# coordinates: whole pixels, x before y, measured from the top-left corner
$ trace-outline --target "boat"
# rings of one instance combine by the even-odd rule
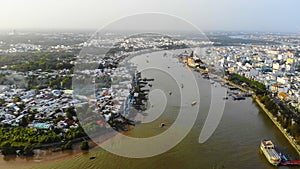
[[[275,149],[274,146],[273,142],[270,140],[262,140],[261,142],[260,149],[263,153],[267,159],[271,164],[276,166],[280,164],[281,160],[281,158]]]
[[[280,165],[283,166],[300,166],[300,160],[290,160],[290,158],[284,154],[283,154],[279,152],[280,153],[278,153],[281,159]]]
[[[93,156],[88,159],[92,160],[96,158],[97,157]]]
[[[166,123],[162,122],[160,125],[160,128],[164,127],[165,125],[166,127]]]
[[[228,100],[228,98],[229,97],[225,96],[224,95],[223,100]]]
[[[246,98],[241,95],[232,95],[233,100],[245,100]]]
[[[230,90],[238,90],[238,88],[236,87],[229,87]]]
[[[289,161],[287,157],[283,154],[279,152],[280,153],[278,153],[281,159],[281,163],[283,163]]]

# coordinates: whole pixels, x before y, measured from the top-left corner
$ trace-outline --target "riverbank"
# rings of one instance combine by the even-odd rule
[[[295,141],[291,135],[289,135],[281,125],[275,118],[269,110],[265,108],[265,106],[259,99],[256,95],[252,95],[254,96],[252,97],[254,100],[258,105],[265,113],[269,118],[275,125],[288,141],[292,146],[295,150],[300,157],[300,147]],[[238,88],[243,91],[247,91],[246,89],[238,85],[233,83],[233,82],[228,81],[230,85],[231,85]]]
[[[269,110],[265,108],[265,106],[259,99],[256,95],[252,95],[254,96],[252,97],[254,100],[258,105],[265,113],[273,123],[285,137],[295,150],[300,157],[300,147],[294,140],[291,135],[289,135],[281,125],[275,118]],[[245,92],[247,91],[246,89],[238,85],[224,79],[222,79],[229,83],[229,85],[236,87]],[[221,79],[223,78],[218,77]]]
[[[296,151],[299,156],[300,154],[300,147],[295,141],[292,136],[287,133],[286,131],[276,119],[275,121],[275,119],[269,110],[266,109],[264,104],[260,102],[259,98],[257,96],[253,95],[253,99],[255,100],[258,105],[266,114],[285,137],[292,146]],[[183,62],[188,66],[192,68],[192,69],[196,69],[200,74],[207,73],[208,73],[210,77],[215,77],[217,78],[224,83],[229,85],[235,87],[244,92],[251,93],[253,93],[253,91],[245,89],[245,88],[241,86],[223,78],[218,75],[205,71],[205,70],[198,67],[190,66],[188,62]]]
[[[162,154],[148,158],[135,159],[118,156],[111,153],[100,148],[95,151],[91,151],[87,154],[83,154],[68,158],[62,159],[56,162],[38,165],[34,168],[44,169],[57,168],[57,169],[78,168],[88,168],[93,169],[102,168],[106,168],[110,169],[117,168],[129,169],[134,168],[155,168],[159,169],[170,168],[200,168],[204,166],[208,168],[227,168],[238,169],[242,168],[246,169],[261,168],[276,168],[271,166],[262,154],[260,154],[258,148],[261,138],[268,138],[278,144],[283,151],[293,157],[298,157],[298,155],[279,131],[264,113],[260,112],[260,108],[248,97],[246,100],[240,101],[227,100],[222,120],[212,137],[204,144],[199,144],[198,140],[201,127],[206,117],[205,113],[210,108],[203,106],[199,113],[198,119],[193,128],[186,137],[177,146]],[[167,130],[169,128],[158,128],[159,122],[164,119],[174,117],[174,109],[169,109],[163,118],[155,123],[144,124],[137,127],[125,134],[131,137],[139,136],[141,138],[148,136],[157,135],[157,133]],[[209,85],[209,81],[202,78],[196,78],[202,88],[199,89],[206,92],[210,88],[223,88],[218,84],[216,86]],[[220,96],[224,96],[224,92],[218,92],[213,96],[223,102]],[[211,99],[207,99],[203,98],[201,104],[204,105],[209,105]],[[151,151],[151,148],[146,146],[142,151]],[[96,157],[91,160],[90,157]],[[196,158],[198,157],[206,157],[204,158]]]
[[[270,111],[266,109],[264,104],[260,102],[259,98],[255,95],[254,94],[252,98],[254,99],[254,100],[263,111],[275,125],[279,130],[285,137],[295,150],[300,157],[300,147],[293,139],[291,135],[289,135],[281,125],[274,117]],[[246,89],[238,85],[233,83],[234,82],[226,81],[230,83],[228,84],[238,88],[243,91],[247,91]],[[223,80],[225,80],[224,78]]]
[[[19,168],[26,169],[36,168],[36,167],[41,165],[46,166],[49,164],[55,163],[63,161],[67,159],[73,158],[87,153],[88,151],[84,151],[80,150],[81,143],[75,143],[72,150],[57,151],[45,150],[40,149],[34,150],[35,154],[34,156],[28,157],[21,157],[13,155],[9,156],[0,156],[1,157],[0,164],[0,168],[19,169]],[[93,150],[97,148],[97,145],[89,140],[89,144],[91,148],[89,151],[95,151]]]
[[[276,126],[289,142],[296,151],[300,157],[300,146],[296,143],[295,142],[293,139],[285,130],[281,125],[274,117],[271,113],[270,111],[265,108],[264,104],[261,103],[257,96],[253,96],[253,98],[259,106],[266,114]]]
[[[300,147],[295,141],[291,135],[289,135],[281,125],[274,117],[270,111],[266,109],[264,104],[260,102],[259,98],[255,95],[252,96],[254,97],[252,97],[258,105],[265,113],[269,118],[275,125],[288,141],[290,144],[295,150],[300,157]],[[235,87],[244,92],[248,92],[249,94],[249,90],[248,90],[243,87],[225,79],[219,76],[214,74],[210,74],[210,76],[212,76],[216,77],[220,80],[229,85]],[[202,69],[198,68],[196,69],[201,73],[205,72]]]
[[[202,107],[199,111],[196,123],[188,135],[177,146],[162,154],[149,158],[133,159],[115,155],[100,148],[89,152],[85,154],[81,153],[75,156],[63,158],[46,164],[42,163],[34,167],[41,169],[60,168],[64,169],[69,168],[121,168],[125,169],[138,168],[155,168],[159,169],[170,168],[200,168],[204,166],[208,168],[228,168],[237,169],[242,168],[246,169],[261,168],[268,168],[272,167],[266,160],[264,156],[258,153],[258,144],[262,138],[269,138],[285,149],[287,153],[294,157],[298,156],[287,140],[283,138],[280,131],[279,132],[270,120],[263,113],[259,113],[259,107],[253,103],[252,99],[247,99],[243,101],[237,101],[227,100],[223,115],[220,125],[210,139],[204,144],[199,144],[198,139],[203,123],[207,117],[206,114],[209,110],[209,106],[211,103],[211,98],[205,97],[205,93],[209,94],[211,88],[217,89],[224,87],[221,85],[209,85],[209,81],[202,78],[195,78],[199,84],[202,95],[201,103]],[[154,123],[149,123],[137,126],[125,134],[131,137],[137,137],[142,138],[154,136],[168,129],[169,128],[158,128],[161,121],[168,119],[173,119],[175,115],[173,112],[177,112],[179,107],[172,107],[166,110],[163,116]],[[217,98],[223,103],[224,92],[217,92],[211,96]],[[143,151],[151,151],[151,147],[144,146]],[[161,84],[170,85],[169,80]],[[161,98],[157,94],[155,100]],[[170,62],[170,68],[174,62]],[[96,157],[91,160],[90,157]],[[159,107],[155,106],[156,110]]]
[[[96,151],[100,148],[102,144],[106,143],[109,139],[116,137],[120,134],[119,133],[115,134],[116,133],[108,133],[101,136],[102,143],[97,143],[92,140],[88,137],[83,137],[76,139],[72,140],[73,145],[71,150],[61,150],[57,147],[59,143],[55,143],[51,144],[43,145],[45,147],[40,147],[36,149],[34,149],[34,154],[35,155],[26,157],[24,156],[11,155],[7,156],[0,155],[0,157],[3,157],[3,160],[0,160],[0,168],[7,168],[16,169],[20,168],[20,166],[25,169],[36,168],[40,168],[37,166],[45,166],[56,163],[60,163],[66,160],[68,160],[74,158],[78,158],[83,155],[88,156],[88,158],[93,155],[88,155],[91,153]],[[80,141],[83,140],[87,140],[89,145],[89,150],[81,150],[81,145]]]

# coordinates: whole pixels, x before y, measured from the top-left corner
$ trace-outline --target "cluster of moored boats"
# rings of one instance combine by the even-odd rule
[[[127,131],[126,125],[135,125],[134,121],[128,119],[127,117],[132,109],[129,107],[134,107],[138,111],[142,111],[146,110],[149,90],[149,88],[153,85],[148,82],[155,80],[153,79],[142,78],[140,72],[137,72],[134,76],[132,80],[132,85],[131,83],[132,88],[126,93],[125,91],[123,95],[129,95],[125,97],[114,98],[114,92],[109,90],[103,90],[99,91],[99,96],[97,100],[98,109],[107,124],[111,127],[118,131]],[[102,126],[105,124],[102,120],[97,123]]]
[[[270,140],[262,140],[260,145],[260,149],[270,164],[277,166],[282,165],[280,166],[296,165],[300,165],[300,160],[292,160],[282,153],[276,151],[273,142]],[[230,90],[228,92],[227,90],[227,95],[222,98],[226,101],[229,97],[227,96],[231,96],[233,100],[245,100],[247,96],[248,97],[252,96],[252,93],[243,92],[239,91],[235,91],[240,89],[223,82],[219,81],[218,77],[217,76],[211,77],[206,69],[206,67],[204,67],[203,71],[201,74],[202,78],[205,79],[210,80],[210,84],[214,85],[216,87],[215,81],[220,83],[222,87],[226,87]],[[199,65],[204,63],[198,58],[194,56],[194,55],[193,51],[189,56],[186,51],[183,55],[182,53],[183,62],[187,64],[188,67],[194,68],[195,71],[198,71],[201,66]]]

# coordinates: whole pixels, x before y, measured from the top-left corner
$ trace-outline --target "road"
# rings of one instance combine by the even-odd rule
[[[292,117],[295,118],[300,119],[300,117],[299,113],[296,112],[289,107],[286,103],[282,102],[279,98],[275,97],[272,97],[272,95],[269,95],[272,100],[279,106],[281,106],[286,109],[290,111],[291,114],[292,112]]]

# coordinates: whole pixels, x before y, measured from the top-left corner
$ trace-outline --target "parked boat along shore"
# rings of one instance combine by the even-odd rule
[[[260,102],[259,98],[254,94],[252,96],[252,97],[258,105],[265,113],[266,114],[285,137],[295,150],[300,157],[300,147],[293,139],[284,129],[279,123],[279,122],[275,120],[273,115],[265,108],[264,104]],[[209,72],[199,67],[192,66],[187,64],[187,62],[182,61],[185,63],[192,69],[199,71],[199,73],[204,74],[202,73],[208,74],[209,77],[211,77],[217,78],[221,81],[244,92],[248,93],[254,93],[252,91],[248,90],[243,87],[232,82],[227,80],[220,76]]]

